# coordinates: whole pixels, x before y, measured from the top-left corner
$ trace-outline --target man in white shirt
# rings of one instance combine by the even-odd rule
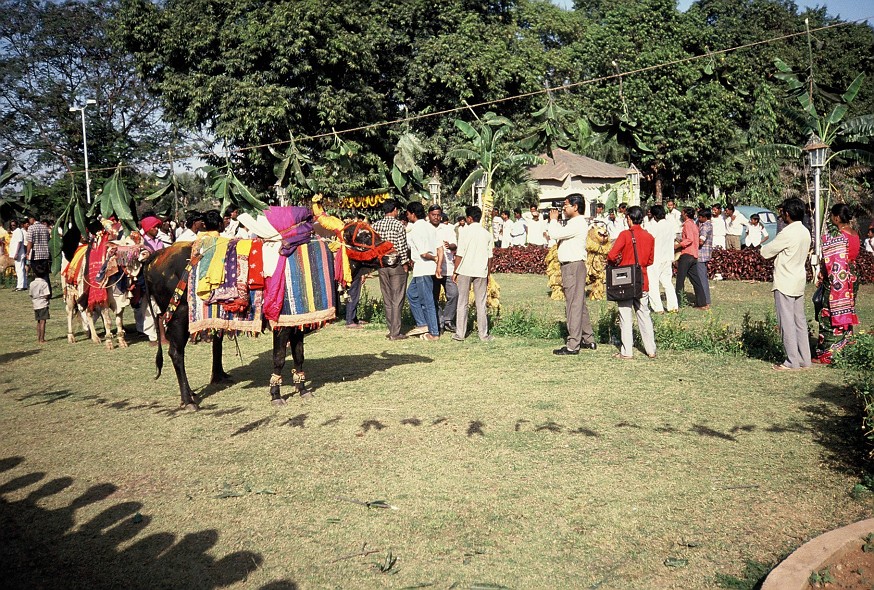
[[[722,213],[722,206],[718,203],[714,203],[711,207],[711,219],[713,238],[713,248],[714,250],[718,248],[725,249],[726,247],[726,231],[727,231],[725,219]]]
[[[585,244],[589,226],[581,210],[585,202],[580,194],[572,194],[565,199],[562,208],[567,221],[563,227],[559,222],[559,211],[554,209],[549,212],[548,236],[557,241],[557,256],[561,265],[562,285],[566,300],[566,310],[568,334],[566,345],[552,352],[557,355],[578,355],[580,348],[593,350],[597,348],[585,299],[586,270],[586,251]]]
[[[864,239],[865,250],[870,253],[874,253],[874,224],[868,228],[867,232],[867,236],[865,240]]]
[[[197,233],[204,228],[203,214],[196,211],[191,211],[186,215],[185,230],[177,236],[177,241],[184,242],[194,242],[197,238]]]
[[[805,369],[812,366],[807,323],[804,310],[804,297],[806,282],[806,271],[805,267],[811,244],[811,235],[802,222],[805,214],[805,205],[799,198],[793,198],[784,202],[782,209],[783,219],[788,225],[772,240],[762,246],[761,254],[764,259],[774,258],[774,276],[772,289],[774,294],[777,319],[787,358],[784,362],[773,366],[777,370]]]
[[[676,237],[679,237],[681,233],[683,224],[680,210],[676,208],[675,200],[669,198],[666,202],[666,213],[665,217],[672,225],[675,229],[675,233]]]
[[[527,227],[525,221],[522,217],[521,209],[517,208],[514,211],[514,220],[510,224],[510,246],[526,246]]]
[[[454,278],[457,283],[460,296],[456,312],[455,333],[451,338],[456,341],[463,341],[467,334],[469,299],[469,290],[473,287],[477,315],[476,320],[480,340],[486,342],[494,340],[488,331],[488,321],[486,303],[490,266],[493,254],[493,237],[481,224],[482,213],[479,207],[469,205],[466,209],[467,225],[465,229],[459,236],[458,246],[455,255],[455,273]]]
[[[734,205],[728,204],[725,208],[726,238],[726,248],[729,250],[740,250],[741,246],[740,237],[743,231],[743,227],[748,225],[748,221],[744,215],[736,211]]]
[[[745,238],[745,247],[758,247],[769,239],[769,235],[767,231],[760,222],[760,216],[757,214],[752,214],[749,219],[749,223],[747,226],[747,232]]]
[[[546,232],[547,224],[535,206],[531,207],[532,220],[528,223],[527,232],[527,244],[544,247],[547,245]]]
[[[667,306],[667,310],[672,313],[678,311],[678,301],[672,280],[672,267],[674,256],[675,233],[672,223],[666,219],[664,206],[654,205],[649,209],[653,216],[653,220],[645,229],[655,238],[653,264],[647,267],[649,290],[649,302],[653,312],[660,314],[665,312],[661,299],[660,288],[664,289]]]
[[[440,277],[433,280],[433,294],[438,317],[438,325],[441,330],[455,331],[455,323],[456,311],[459,295],[457,287],[453,278],[454,270],[454,261],[457,239],[454,228],[448,222],[448,217],[444,214],[440,205],[434,204],[428,208],[428,219],[432,226],[436,229],[439,247],[443,248],[443,254]],[[441,288],[445,291],[446,303],[442,310],[439,305],[439,298]]]
[[[25,218],[19,227],[17,223],[11,234],[8,255],[13,258],[16,277],[16,291],[26,291],[28,288],[28,281],[26,264],[27,238],[27,229],[29,226],[29,221]]]
[[[439,244],[436,229],[425,218],[426,213],[421,203],[412,200],[407,206],[407,217],[410,228],[407,238],[412,266],[412,278],[407,290],[407,297],[416,326],[407,333],[408,337],[419,335],[422,340],[437,341],[440,335],[438,319],[433,294],[434,278],[441,278],[441,270],[443,249]]]

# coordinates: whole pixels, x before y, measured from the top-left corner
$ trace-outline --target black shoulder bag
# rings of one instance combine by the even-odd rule
[[[607,280],[606,295],[608,301],[625,301],[637,298],[641,298],[643,293],[643,270],[639,264],[638,256],[636,248],[636,240],[633,231],[630,230],[635,260],[634,265],[624,266],[611,266],[607,268]]]

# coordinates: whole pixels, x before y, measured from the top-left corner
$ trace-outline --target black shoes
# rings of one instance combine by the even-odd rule
[[[561,347],[561,348],[553,350],[553,354],[558,356],[577,355],[579,354],[579,350],[570,350],[565,347]]]
[[[576,350],[570,350],[565,346],[558,349],[553,350],[553,354],[560,356],[573,355],[579,355],[579,349]],[[581,343],[580,349],[593,350],[597,350],[597,345],[594,341],[590,343]]]

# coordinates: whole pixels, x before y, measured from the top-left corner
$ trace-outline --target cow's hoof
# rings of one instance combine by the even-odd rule
[[[72,334],[68,334],[67,337],[68,343],[72,344],[76,343],[76,340],[74,335]]]
[[[271,399],[271,404],[275,407],[279,407],[287,405],[287,403],[285,399],[281,398]]]
[[[212,377],[210,383],[213,384],[227,383],[232,381],[231,376],[227,373],[223,372],[219,374]]]
[[[127,348],[128,346],[127,342],[125,340],[121,339],[119,339],[118,344],[119,348]]]
[[[114,347],[112,341],[107,341],[105,344],[106,349],[111,351]]]
[[[190,403],[186,405],[185,404],[184,409],[189,412],[195,412],[199,411],[199,406],[195,403]]]

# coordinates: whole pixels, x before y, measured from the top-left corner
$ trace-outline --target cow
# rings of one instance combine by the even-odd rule
[[[61,274],[63,298],[66,312],[68,329],[67,338],[69,343],[76,342],[73,326],[75,316],[80,315],[84,333],[96,344],[104,343],[108,350],[113,350],[115,338],[120,349],[128,347],[122,322],[124,311],[130,304],[131,296],[127,287],[130,281],[139,271],[141,264],[138,248],[120,248],[118,243],[111,240],[117,237],[120,228],[102,227],[99,222],[92,222],[90,229],[96,233],[94,245],[105,241],[105,248],[98,250],[79,231],[75,224],[71,224],[62,238],[62,251],[69,262]],[[98,283],[89,282],[89,266],[92,256],[101,256],[100,260],[95,261],[96,265],[116,269],[112,276],[103,277]],[[94,314],[99,314],[104,324],[105,342],[96,334]],[[99,297],[88,298],[92,290],[105,290]],[[125,251],[125,256],[118,255],[120,249]]]
[[[197,411],[199,400],[190,388],[185,368],[185,348],[189,340],[188,279],[193,244],[189,242],[178,242],[156,253],[144,263],[145,297],[153,300],[165,324],[165,335],[169,342],[168,351],[178,382],[182,407],[191,411]],[[313,328],[284,326],[273,328],[273,373],[270,380],[269,392],[273,406],[283,406],[287,403],[281,395],[282,373],[286,360],[287,350],[291,349],[293,364],[292,377],[294,392],[306,397],[312,394],[305,389],[304,358],[304,336]],[[343,240],[348,246],[353,276],[383,266],[394,266],[398,264],[398,255],[391,244],[383,241],[369,225],[352,223],[341,231]],[[219,383],[230,378],[224,370],[222,362],[222,335],[212,337],[212,352],[211,383]],[[218,231],[223,220],[216,210],[205,213],[205,231]],[[160,377],[163,366],[163,346],[159,343],[156,355],[156,379]],[[269,322],[264,318],[261,329],[270,327]],[[176,307],[167,316],[172,301]]]

